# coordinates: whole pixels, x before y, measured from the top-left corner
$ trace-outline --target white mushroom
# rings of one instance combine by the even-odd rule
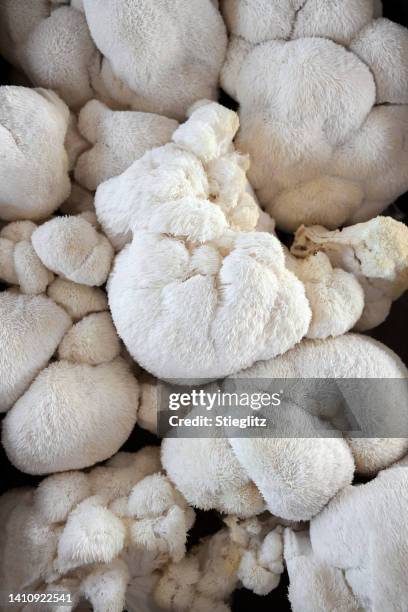
[[[350,47],[355,54],[371,68],[376,83],[378,104],[407,104],[408,98],[408,36],[406,28],[387,19],[376,19],[360,30],[357,37],[353,40]]]
[[[362,473],[372,474],[400,459],[408,450],[408,437],[403,437],[408,430],[407,402],[400,397],[408,399],[407,370],[397,356],[378,342],[363,336],[349,334],[322,341],[305,340],[284,355],[257,364],[226,381],[235,383],[239,391],[240,380],[251,380],[253,385],[259,378],[259,389],[263,390],[263,380],[286,382],[287,400],[262,415],[269,418],[273,435],[260,437],[237,435],[230,432],[223,438],[196,438],[168,437],[162,441],[162,461],[168,475],[190,504],[205,509],[215,509],[247,518],[260,513],[266,508],[275,515],[290,520],[307,520],[318,513],[336,493],[352,481],[355,468]],[[296,380],[292,389],[287,379],[300,379],[300,394],[296,395]],[[340,397],[331,391],[330,380],[335,378]],[[343,440],[338,429],[346,435]],[[224,391],[232,391],[227,385]]]
[[[166,554],[176,563],[184,557],[186,550],[186,534],[194,522],[195,514],[187,505],[184,499],[174,488],[167,478],[159,474],[154,474],[145,478],[133,487],[128,499],[127,508],[127,515],[135,518],[130,527],[130,538],[133,544],[139,548],[144,547],[151,552],[160,555]]]
[[[122,521],[113,513],[101,504],[97,497],[89,497],[77,505],[70,513],[58,542],[58,554],[56,562],[56,568],[58,572],[63,574],[72,569],[91,563],[109,563],[118,556],[124,547],[126,528]]]
[[[2,555],[0,565],[0,576],[2,587],[9,592],[14,592],[32,587],[41,582],[54,577],[53,562],[57,552],[58,540],[61,530],[55,525],[44,522],[34,509],[32,503],[32,490],[25,490],[20,496],[17,491],[12,491],[13,501],[9,499],[5,502],[12,505],[4,526],[2,541]],[[3,505],[3,496],[0,501]]]
[[[106,294],[100,289],[95,287],[91,287],[60,278],[56,278],[47,289],[48,296],[57,304],[63,307],[74,321],[79,320],[91,313],[95,313],[107,310],[108,305]]]
[[[2,443],[11,462],[26,473],[39,474],[82,468],[106,459],[115,453],[125,441],[135,425],[138,403],[138,383],[122,359],[118,358],[114,361],[94,366],[85,363],[55,362],[42,371],[31,385],[15,404],[3,422]]]
[[[31,243],[31,236],[37,226],[30,221],[17,221],[7,225],[0,230],[0,278],[8,283],[19,285],[22,293],[29,294],[37,294],[44,293],[47,287],[52,281],[54,277],[51,271],[45,267],[35,252]]]
[[[352,452],[357,472],[365,474],[374,474],[401,458],[408,450],[408,412],[405,405],[408,400],[407,369],[398,356],[385,346],[366,336],[355,334],[348,334],[323,341],[304,341],[292,350],[276,359],[257,364],[248,371],[242,373],[243,378],[279,379],[296,378],[301,379],[300,390],[305,409],[344,432]],[[325,378],[335,380],[343,401],[339,403],[332,397],[325,403],[324,398],[331,388],[324,385]],[[316,404],[307,402],[308,394],[322,399]],[[306,379],[323,379],[315,382],[306,383]],[[297,425],[295,431],[300,432],[302,428]],[[352,436],[356,428],[357,437]]]
[[[68,515],[73,509],[79,503],[91,495],[91,491],[87,477],[84,473],[78,472],[64,472],[66,473],[52,475],[42,481],[34,493],[33,502],[36,509],[44,521],[48,523],[60,523],[66,521]]]
[[[92,609],[96,612],[103,612],[108,609],[111,612],[122,612],[125,608],[125,597],[127,586],[129,579],[129,572],[126,563],[120,559],[117,559],[110,564],[97,567],[83,580],[80,586],[81,592],[92,605]]]
[[[58,353],[59,359],[80,363],[87,363],[91,365],[95,365],[111,361],[120,355],[120,343],[114,327],[109,313],[105,312],[89,314],[71,328],[64,337],[58,348]]]
[[[158,449],[147,447],[135,454],[121,453],[112,458],[108,466],[98,467],[88,472],[69,472],[51,476],[43,480],[37,489],[18,489],[0,497],[0,578],[2,587],[11,592],[27,590],[40,593],[57,592],[69,595],[72,603],[64,602],[69,610],[85,599],[89,601],[95,610],[113,610],[119,612],[124,608],[126,595],[126,608],[137,612],[154,610],[153,591],[159,577],[171,559],[171,551],[179,536],[170,529],[165,535],[164,528],[168,523],[168,515],[177,508],[184,519],[184,542],[195,515],[180,495],[160,473]],[[157,534],[135,544],[131,538],[137,524],[147,520],[154,522]],[[168,539],[168,551],[158,554],[151,551],[156,545],[159,534]],[[108,507],[107,487],[118,479],[126,483],[126,493],[123,487],[110,491],[111,499]],[[118,510],[123,504],[126,508],[132,497],[131,512],[139,517],[123,516]],[[165,489],[168,504],[157,504]],[[109,477],[101,480],[100,470],[108,469]],[[148,492],[150,502],[139,495],[144,490]],[[61,608],[59,603],[50,608],[56,612]],[[148,601],[150,605],[143,608],[142,603]]]
[[[102,0],[84,0],[83,5],[92,37],[104,57],[104,62],[109,64],[102,70],[101,77],[114,98],[120,96],[115,87],[115,81],[118,77],[129,90],[124,96],[134,109],[150,112],[155,112],[183,120],[189,106],[199,98],[216,98],[218,77],[225,53],[227,40],[224,24],[218,11],[212,0],[191,0],[187,3],[180,0],[174,0],[170,5],[162,1],[152,4],[147,0],[133,0],[127,3],[116,0],[107,3]],[[111,79],[107,78],[106,72],[111,72]]]
[[[282,247],[273,235],[254,231],[258,217],[258,206],[248,192],[245,174],[247,160],[231,150],[231,142],[238,126],[236,114],[214,103],[204,103],[193,109],[190,119],[174,132],[173,143],[147,153],[120,175],[98,186],[95,203],[99,221],[116,248],[120,248],[133,237],[132,242],[117,255],[108,286],[109,301],[115,326],[131,354],[140,365],[157,376],[167,378],[214,378],[232,373],[260,359],[266,359],[286,351],[299,341],[307,331],[311,315],[303,286],[286,267]]]
[[[113,248],[105,236],[97,232],[87,220],[78,216],[70,216],[66,217],[57,217],[40,226],[33,233],[31,239],[35,251],[46,267],[68,280],[91,286],[100,286],[105,282],[109,273],[113,257]]]
[[[75,167],[75,177],[79,184],[92,191],[96,190],[99,184],[114,176],[121,174],[137,159],[142,157],[144,153],[152,148],[163,145],[170,141],[172,134],[178,126],[177,121],[151,113],[146,113],[126,111],[112,111],[104,104],[96,100],[92,100],[83,107],[79,115],[79,131],[94,146],[80,155]]]
[[[379,14],[378,2],[371,0],[313,0],[245,1],[223,0],[221,5],[231,37],[226,61],[221,74],[222,86],[238,101],[241,126],[237,139],[238,148],[251,155],[252,163],[249,176],[261,203],[275,219],[281,230],[294,231],[302,224],[319,224],[331,229],[350,223],[368,220],[383,210],[408,188],[407,153],[405,143],[408,126],[408,90],[406,85],[408,70],[408,30],[385,19],[375,19]]]
[[[288,595],[293,612],[325,612],[329,610],[337,609],[346,612],[353,612],[359,608],[358,603],[350,589],[342,570],[329,564],[317,556],[312,549],[308,532],[296,532],[286,528],[284,536],[284,558],[290,581]]]
[[[234,590],[243,586],[259,595],[265,595],[273,590],[279,583],[283,569],[281,528],[276,526],[276,521],[273,517],[264,521],[256,520],[238,522],[237,517],[227,517],[224,522],[229,526],[204,539],[188,553],[187,557],[177,563],[171,563],[160,578],[154,592],[155,601],[163,610],[203,612],[210,609],[219,612],[227,612],[231,609],[228,604]]]
[[[312,548],[315,554],[323,563],[342,571],[347,584],[357,601],[359,606],[365,609],[403,609],[408,597],[408,589],[405,577],[405,562],[408,539],[407,524],[407,496],[408,472],[404,466],[386,469],[373,480],[365,485],[348,487],[339,493],[322,513],[311,522],[310,533]]]
[[[402,295],[408,288],[408,230],[405,225],[389,217],[381,217],[333,232],[319,226],[300,227],[296,234],[294,243],[291,250],[294,255],[301,258],[320,251],[328,256],[333,266],[341,268],[355,277],[364,289],[364,308],[362,315],[356,323],[356,329],[363,331],[379,325],[388,316],[392,302]]]
[[[71,320],[67,313],[50,299],[42,295],[38,296],[26,296],[11,291],[7,291],[0,294],[0,344],[2,348],[0,352],[0,411],[5,411],[12,407],[14,403],[26,390],[34,378],[46,365],[56,350],[59,343],[65,333],[71,325]]]
[[[4,86],[0,88],[0,152],[2,159],[0,171],[0,218],[10,221],[25,219],[37,220],[47,217],[70,195],[70,183],[68,175],[68,160],[64,144],[69,118],[69,109],[54,92],[42,89],[29,89],[24,87]]]
[[[323,253],[318,253],[306,259],[297,259],[288,254],[286,259],[288,268],[302,281],[305,287],[305,292],[312,311],[312,319],[306,337],[313,339],[324,338],[341,335],[353,328],[362,315],[364,304],[364,292],[359,282],[354,276],[339,268],[333,268],[328,257]]]
[[[100,55],[91,37],[84,13],[76,10],[75,1],[60,3],[51,2],[47,0],[30,0],[29,5],[23,0],[5,0],[0,6],[0,49],[3,56],[16,66],[22,69],[35,85],[54,89],[68,105],[78,109],[92,97],[94,92],[92,80],[99,72]]]
[[[145,447],[136,454],[121,452],[115,455],[103,466],[96,466],[89,474],[89,478],[92,494],[97,495],[105,500],[113,510],[113,505],[124,499],[126,502],[125,506],[126,510],[125,515],[127,514],[128,497],[133,487],[145,477],[161,470],[159,449],[155,447]]]

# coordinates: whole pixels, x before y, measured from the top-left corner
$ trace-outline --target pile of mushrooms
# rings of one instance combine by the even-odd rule
[[[395,352],[368,335],[392,314],[393,303],[408,290],[408,226],[389,215],[389,205],[408,190],[408,30],[382,17],[382,2],[371,0],[92,0],[3,0],[0,4],[0,54],[9,66],[9,84],[0,86],[0,380],[1,443],[11,465],[38,479],[31,486],[9,490],[0,497],[0,591],[40,594],[57,592],[68,598],[67,611],[89,605],[98,612],[229,612],[234,592],[243,587],[262,597],[274,591],[284,570],[289,574],[289,599],[294,612],[405,610],[408,602],[408,369]],[[282,379],[295,381],[304,395],[271,409],[268,417],[282,435],[182,437],[164,434],[157,422],[163,396],[175,382],[222,391],[224,385]],[[320,396],[325,380],[335,380],[347,396],[349,379],[355,380],[353,418],[367,435],[356,435],[344,403]],[[206,511],[216,518],[217,528],[203,533]],[[131,436],[137,453],[120,450]],[[18,609],[28,612],[35,608],[27,599]],[[383,390],[371,382],[386,379]]]

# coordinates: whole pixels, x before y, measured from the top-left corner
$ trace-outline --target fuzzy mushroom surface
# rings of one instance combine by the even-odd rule
[[[178,122],[163,116],[151,113],[111,110],[105,105],[97,100],[91,100],[80,110],[78,127],[81,134],[93,145],[91,149],[83,151],[75,165],[75,177],[79,184],[91,191],[95,191],[99,184],[122,173],[137,159],[143,156],[146,151],[163,145],[170,141],[172,134],[178,126]]]
[[[161,378],[215,378],[236,372],[260,359],[267,359],[284,352],[296,344],[306,334],[311,315],[303,284],[287,269],[282,248],[275,235],[255,231],[259,215],[257,203],[248,192],[246,179],[247,159],[232,149],[232,140],[238,127],[237,114],[217,104],[203,102],[192,109],[190,119],[175,131],[172,143],[146,153],[122,174],[100,185],[96,193],[95,204],[99,222],[115,247],[122,250],[116,257],[108,285],[109,303],[115,325],[133,358],[145,369]]]
[[[313,259],[309,256],[324,253],[329,259],[332,265],[353,276],[361,286],[364,292],[364,308],[354,327],[359,331],[364,331],[375,327],[383,322],[389,314],[392,302],[399,298],[408,288],[408,227],[392,218],[379,216],[365,223],[360,223],[340,230],[330,231],[320,226],[300,227],[296,233],[291,252],[300,260],[307,262]],[[353,305],[356,306],[356,298]]]
[[[408,29],[378,16],[373,0],[334,0],[326,3],[320,0],[271,2],[264,0],[222,0],[221,7],[231,37],[221,79],[222,86],[239,104],[241,127],[237,137],[237,147],[251,155],[253,163],[248,175],[261,203],[276,220],[278,227],[286,231],[294,231],[302,224],[320,224],[332,230],[344,225],[368,220],[381,212],[408,188],[407,151],[405,144],[408,127]]]
[[[26,220],[37,220],[45,218],[55,211],[70,194],[70,182],[68,174],[68,159],[64,144],[69,120],[69,109],[65,104],[53,91],[13,86],[1,86],[0,91],[0,153],[2,160],[0,171],[0,218],[7,221]]]
[[[355,471],[371,475],[399,460],[408,450],[408,437],[397,437],[398,432],[408,432],[408,371],[397,356],[383,345],[369,338],[352,334],[324,340],[304,340],[296,347],[279,357],[261,362],[231,378],[239,384],[240,379],[255,381],[291,379],[300,387],[300,395],[289,395],[288,399],[267,414],[277,434],[269,437],[235,435],[226,433],[224,437],[189,438],[170,436],[162,441],[162,462],[169,476],[191,505],[207,510],[211,508],[244,517],[257,515],[267,509],[275,515],[288,520],[308,520],[317,514],[339,491],[352,482]],[[342,401],[332,396],[326,379],[336,379]],[[364,435],[358,436],[354,432],[354,420],[350,421],[350,405],[353,416]],[[381,393],[377,378],[390,380]],[[306,402],[309,397],[317,401]]]
[[[87,472],[71,471],[50,476],[42,481],[37,488],[16,489],[0,497],[0,578],[2,587],[13,593],[26,589],[36,592],[62,592],[70,596],[72,610],[79,604],[90,603],[95,610],[114,610],[120,612],[125,606],[125,600],[138,602],[136,606],[127,608],[136,612],[152,610],[154,587],[168,562],[178,562],[184,557],[187,534],[194,521],[194,513],[180,495],[162,474],[158,448],[146,447],[137,453],[119,453],[106,464]],[[141,607],[144,599],[147,606]]]
[[[107,238],[96,230],[95,214],[88,211],[76,216],[56,217],[39,226],[28,220],[9,223],[0,230],[0,277],[13,286],[0,295],[2,354],[0,358],[1,381],[0,386],[1,411],[11,410],[13,414],[3,427],[3,443],[11,460],[23,470],[40,473],[83,467],[107,458],[117,451],[129,435],[136,421],[139,391],[132,367],[120,358],[122,347],[109,313],[106,293],[93,285],[102,285],[108,276],[113,256],[113,249]],[[55,279],[51,269],[61,277]]]

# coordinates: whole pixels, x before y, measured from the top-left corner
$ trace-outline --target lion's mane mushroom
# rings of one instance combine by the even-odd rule
[[[100,64],[100,55],[91,37],[84,13],[76,9],[74,0],[62,3],[46,0],[32,0],[28,3],[24,0],[4,0],[0,7],[0,50],[2,55],[15,66],[21,69],[35,85],[54,89],[67,104],[75,109],[79,108],[94,96],[93,79],[99,76]]]
[[[119,348],[117,340],[111,347],[105,344],[116,334],[108,316],[95,325],[94,317],[102,317],[102,315],[90,315],[72,328],[64,339],[59,350],[60,359],[42,370],[15,403],[3,423],[2,443],[11,462],[24,472],[39,474],[86,467],[111,456],[126,440],[135,425],[138,405],[138,384],[125,361],[118,356]]]
[[[119,612],[124,608],[127,587],[129,582],[134,600],[140,601],[147,596],[153,601],[153,590],[161,571],[170,561],[177,562],[184,556],[187,533],[194,521],[194,513],[181,496],[161,473],[159,448],[147,447],[135,454],[119,453],[104,466],[97,467],[87,473],[74,471],[53,475],[42,481],[38,487],[8,492],[0,498],[0,580],[3,588],[13,593],[28,589],[37,592],[65,592],[71,596],[72,609],[83,599],[89,600],[95,610],[101,612],[107,609]],[[57,604],[52,610],[57,611]]]
[[[307,520],[318,513],[336,493],[352,481],[355,467],[359,473],[372,474],[400,459],[408,451],[408,437],[394,437],[408,430],[407,402],[401,399],[401,391],[408,400],[408,391],[405,383],[408,376],[407,369],[393,352],[374,340],[358,335],[349,334],[326,340],[304,340],[296,347],[279,357],[259,363],[231,378],[239,384],[239,379],[301,379],[300,400],[309,396],[331,400],[300,404],[290,394],[286,402],[268,412],[268,417],[283,437],[239,437],[188,439],[168,437],[162,441],[162,462],[170,478],[191,504],[204,509],[214,508],[220,511],[246,517],[261,513],[266,508],[277,516],[290,520]],[[320,380],[336,378],[346,398],[354,393],[357,399],[352,405],[354,419],[362,430],[363,437],[353,437],[347,432],[354,429],[343,402],[336,400]],[[378,378],[400,379],[401,384],[384,385],[384,393],[375,383]],[[375,379],[371,384],[369,380],[350,386],[347,380],[341,385],[341,379]],[[367,410],[367,397],[374,401],[372,411]],[[360,405],[358,398],[365,397],[366,401]],[[338,429],[346,432],[344,440]],[[364,437],[366,431],[371,437]]]
[[[11,221],[18,220],[37,220],[49,216],[70,195],[70,182],[68,174],[68,159],[64,144],[69,118],[69,110],[54,92],[42,89],[31,89],[13,86],[2,86],[0,90],[0,154],[2,161],[0,168],[0,219]]]
[[[200,98],[216,99],[219,74],[225,55],[227,40],[224,23],[213,0],[191,0],[187,3],[182,0],[175,0],[170,4],[162,0],[153,4],[148,0],[133,0],[125,3],[121,0],[113,0],[109,3],[99,0],[84,0],[84,9],[92,37],[104,57],[100,78],[113,98],[121,99],[135,110],[155,112],[182,120],[189,106]]]
[[[102,312],[108,309],[107,297],[105,293],[102,289],[87,286],[63,279],[58,277],[49,285],[47,293],[54,302],[63,307],[74,321],[78,321],[88,314]]]
[[[13,66],[22,71],[34,85],[53,89],[76,112],[92,98],[97,98],[114,108],[156,112],[183,119],[188,107],[199,98],[216,98],[220,70],[225,57],[227,38],[224,24],[218,9],[213,0],[173,1],[170,6],[163,1],[153,6],[148,0],[125,2],[118,0],[107,3],[97,1],[67,0],[62,3],[56,0],[4,0],[0,6],[0,52]]]
[[[291,583],[289,595],[294,612],[311,612],[403,609],[408,599],[404,562],[408,546],[408,370],[392,351],[368,337],[347,333],[351,329],[365,331],[385,321],[393,302],[408,288],[408,230],[402,223],[377,215],[408,188],[408,30],[383,18],[379,0],[0,0],[0,54],[12,65],[10,80],[23,86],[0,86],[0,281],[8,286],[0,295],[0,412],[7,412],[2,422],[2,444],[12,464],[29,475],[50,474],[38,487],[13,490],[0,497],[0,589],[9,592],[61,593],[72,598],[66,612],[90,604],[96,612],[229,612],[234,590],[243,587],[264,596],[278,586],[285,560]],[[268,411],[272,436],[244,437],[240,431],[207,438],[165,437],[160,447],[145,447],[136,454],[117,452],[137,424],[157,434],[157,407],[169,382],[205,382],[210,393],[283,379],[289,395]],[[187,539],[195,519],[194,507],[224,513],[224,526],[189,549]],[[238,114],[216,103],[220,85],[238,102]],[[297,232],[290,251],[278,241],[274,221],[281,230]],[[351,485],[355,476],[372,479],[365,485]],[[59,602],[50,611],[62,612]]]
[[[109,312],[90,313],[72,327],[65,335],[59,346],[58,351],[59,359],[79,363],[87,363],[91,365],[95,365],[110,362],[120,355],[120,342],[110,316]]]
[[[282,558],[282,542],[281,529],[273,516],[265,520],[253,519],[246,521],[238,521],[236,517],[226,517],[225,522],[227,527],[203,539],[180,562],[168,564],[154,589],[154,599],[161,609],[176,612],[186,612],[190,610],[197,612],[212,610],[216,612],[230,612],[229,601],[234,590],[243,586],[259,595],[266,595],[278,586],[283,569]]]
[[[65,311],[50,299],[42,295],[32,296],[19,294],[12,291],[5,291],[0,294],[0,330],[1,344],[0,361],[0,411],[7,411],[27,388],[38,373],[45,367],[56,350],[60,341],[71,325],[71,319]]]
[[[114,176],[121,174],[137,159],[141,157],[149,149],[163,145],[170,141],[172,134],[179,125],[176,121],[160,115],[149,113],[126,111],[112,111],[105,105],[97,100],[92,100],[83,107],[79,115],[78,127],[80,132],[93,146],[90,150],[84,151],[80,156],[75,167],[75,177],[79,184],[89,190],[95,191],[99,184]]]
[[[105,283],[109,273],[113,257],[113,249],[107,238],[96,230],[86,219],[79,216],[69,216],[65,217],[57,217],[43,224],[34,231],[31,238],[32,244],[36,253],[45,266],[63,278],[82,284],[93,286],[99,286]]]
[[[312,403],[307,410],[345,432],[345,437],[351,449],[357,472],[364,474],[374,474],[401,458],[408,451],[408,412],[406,408],[408,397],[408,388],[406,383],[408,376],[408,370],[396,354],[378,341],[362,335],[354,334],[348,334],[323,341],[305,340],[286,354],[268,362],[256,364],[250,369],[238,376],[262,378],[301,378],[302,396],[307,384],[306,379],[311,379],[308,389],[319,399],[320,385],[314,387],[313,379],[336,379],[342,394],[353,414],[346,416],[344,402],[338,404],[334,399],[326,405],[324,401],[317,407]],[[361,437],[354,437],[346,432],[354,427],[361,428]],[[388,437],[374,437],[376,432]],[[346,379],[343,385],[341,379]],[[373,437],[366,437],[371,433]]]
[[[300,409],[291,412],[303,429],[303,435],[309,434],[309,438],[293,438],[293,430],[288,429],[287,437],[276,439],[269,438],[255,439],[225,439],[197,438],[189,439],[165,438],[162,443],[162,460],[169,477],[192,505],[208,510],[213,508],[225,513],[234,513],[243,518],[261,514],[265,509],[287,520],[308,520],[315,514],[342,488],[351,482],[354,470],[352,455],[345,441],[335,438],[319,438],[318,426],[311,419],[305,418]],[[189,470],[182,473],[181,464],[190,466]],[[211,457],[211,465],[206,458]]]
[[[120,175],[100,185],[96,194],[95,203],[98,219],[113,244],[119,249],[132,240],[117,256],[108,284],[109,301],[115,326],[131,354],[140,365],[157,376],[167,378],[214,378],[232,373],[255,362],[284,352],[296,344],[308,330],[311,314],[302,283],[286,268],[282,247],[274,235],[254,231],[258,218],[258,206],[248,192],[246,178],[247,160],[232,149],[231,143],[238,126],[238,115],[217,104],[203,102],[193,109],[190,119],[175,131],[172,143],[147,153]]]
[[[324,612],[335,609],[347,612],[353,612],[360,608],[345,578],[343,571],[337,567],[331,566],[314,553],[311,545],[308,531],[295,532],[289,528],[284,532],[284,558],[290,581],[288,592],[288,596],[293,612]]]
[[[379,216],[372,220],[332,232],[320,226],[307,227],[303,226],[298,229],[291,251],[297,258],[306,258],[306,263],[312,254],[322,252],[329,258],[333,266],[342,269],[355,277],[364,290],[364,310],[356,322],[356,330],[363,331],[375,327],[384,321],[388,315],[393,301],[402,295],[408,288],[408,227],[390,217]]]
[[[113,455],[126,440],[136,423],[139,388],[131,366],[120,356],[121,345],[107,307],[106,294],[99,288],[79,284],[65,278],[57,278],[48,285],[51,266],[56,273],[93,285],[103,283],[109,271],[113,250],[107,239],[96,231],[90,223],[80,217],[57,217],[38,227],[28,221],[11,223],[3,229],[3,241],[14,250],[14,258],[0,261],[9,273],[8,282],[19,281],[21,290],[26,289],[29,269],[44,272],[43,290],[47,289],[48,295],[24,295],[16,286],[0,295],[2,351],[0,357],[0,407],[10,411],[3,423],[2,441],[9,459],[23,471],[38,474],[86,467]],[[17,274],[20,269],[12,270],[11,262],[18,263],[16,252],[20,245],[31,247],[30,238],[34,246],[25,275]],[[31,290],[39,289],[34,285],[42,279],[33,277]],[[15,246],[12,240],[28,238]]]
[[[124,360],[118,357],[112,361],[92,365],[82,362],[56,361],[43,370],[16,403],[3,422],[2,443],[11,462],[24,472],[39,474],[86,467],[113,455],[127,439],[136,422],[138,402],[138,384]]]
[[[311,521],[310,537],[289,532],[285,534],[285,558],[290,580],[289,596],[294,612],[322,612],[329,609],[353,610],[403,610],[408,598],[408,589],[405,577],[408,540],[408,519],[407,515],[408,499],[408,474],[406,466],[395,466],[382,471],[375,479],[363,485],[347,487],[336,496],[320,514]]]
[[[49,284],[53,281],[54,277],[53,273],[45,267],[38,256],[35,252],[31,242],[31,236],[37,227],[32,221],[17,221],[4,226],[0,231],[0,279],[11,285],[19,285],[22,293],[29,294],[39,294],[45,292]]]
[[[243,151],[250,153],[253,162],[248,176],[260,200],[283,230],[293,231],[303,224],[320,224],[332,229],[348,223],[368,220],[383,210],[408,188],[408,154],[405,144],[408,127],[408,30],[386,19],[375,19],[374,0],[334,0],[329,3],[318,0],[245,1],[223,0],[221,4],[231,38],[221,81],[224,88],[239,102],[241,126],[236,145]]]
[[[288,253],[286,259],[287,266],[304,284],[306,296],[309,302],[312,313],[312,317],[306,337],[313,339],[322,339],[343,334],[351,330],[360,319],[362,315],[364,306],[364,292],[358,280],[352,275],[342,269],[332,266],[328,257],[323,253],[318,253],[306,259],[297,259]]]

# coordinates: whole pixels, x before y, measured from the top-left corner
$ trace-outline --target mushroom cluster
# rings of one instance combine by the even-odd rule
[[[0,364],[1,385],[0,390],[1,411],[9,411],[2,422],[2,443],[11,462],[22,471],[33,474],[43,474],[87,467],[108,458],[120,448],[134,428],[137,418],[139,386],[132,368],[123,356],[119,340],[107,308],[106,295],[100,290],[59,278],[50,283],[47,294],[27,295],[12,289],[0,293],[0,333],[2,349]]]
[[[1,533],[0,546],[0,575],[2,587],[7,592],[20,592],[27,589],[40,593],[53,592],[69,595],[68,609],[74,609],[83,597],[88,599],[95,610],[123,610],[128,583],[138,579],[145,584],[139,591],[140,598],[150,594],[159,577],[159,570],[171,563],[180,562],[185,553],[186,534],[194,522],[194,512],[161,472],[159,448],[146,447],[137,453],[119,453],[110,459],[106,465],[94,468],[88,472],[68,471],[45,478],[36,489],[30,488],[12,490],[0,498]]]
[[[293,612],[401,612],[407,607],[408,519],[408,369],[397,354],[367,334],[393,316],[393,305],[408,289],[408,227],[389,205],[408,189],[408,29],[383,17],[379,0],[1,0],[0,5],[0,54],[9,70],[8,84],[0,87],[0,389],[1,443],[8,460],[30,486],[9,490],[0,496],[0,610],[4,593],[31,595],[17,606],[21,612],[36,610],[36,596],[57,594],[64,598],[45,608],[55,611],[93,608],[97,612],[228,612],[239,588],[263,598],[276,590],[283,572],[289,574],[289,598]],[[227,428],[183,437],[160,426],[170,391],[199,388],[206,393],[227,394],[232,389],[259,390],[269,381],[285,381],[282,401],[257,412],[267,417],[272,435]],[[202,407],[187,401],[182,412],[193,420]]]
[[[237,138],[237,146],[251,156],[252,164],[249,176],[261,202],[283,230],[294,231],[302,224],[319,224],[333,230],[343,225],[368,220],[381,212],[408,188],[408,152],[405,144],[408,126],[408,30],[382,17],[380,9],[372,0],[237,0],[222,0],[221,5],[230,35],[229,47],[221,78],[222,87],[240,104],[241,128]]]
[[[372,475],[402,458],[408,451],[408,385],[385,386],[384,393],[372,403],[372,413],[366,413],[367,402],[353,401],[353,415],[346,414],[347,404],[330,398],[327,387],[320,384],[323,379],[365,379],[369,382],[361,386],[344,387],[344,393],[378,393],[378,386],[370,386],[370,379],[408,379],[408,370],[394,353],[376,341],[356,334],[347,334],[340,337],[324,340],[305,340],[282,356],[261,362],[235,376],[250,380],[287,379],[302,380],[302,406],[296,396],[273,410],[271,420],[283,437],[247,437],[197,438],[189,439],[174,437],[165,438],[162,443],[162,462],[169,476],[190,503],[202,509],[214,508],[219,511],[249,518],[266,510],[287,520],[300,521],[310,520],[341,490],[352,482],[354,473]],[[348,420],[352,416],[364,432],[364,437],[341,436],[339,432],[347,432]],[[388,433],[388,437],[380,438],[374,434],[380,431]],[[401,431],[402,438],[395,437],[395,431]],[[183,467],[188,463],[190,470]],[[394,396],[388,393],[394,389]]]
[[[97,189],[95,203],[97,216],[106,234],[119,251],[108,284],[109,304],[116,327],[129,352],[142,367],[160,378],[216,378],[234,373],[261,359],[268,359],[293,347],[306,334],[311,316],[303,285],[286,267],[283,249],[276,237],[269,233],[255,231],[259,216],[257,203],[248,191],[246,175],[249,160],[233,149],[232,140],[238,128],[238,115],[218,104],[202,102],[194,107],[188,120],[174,131],[171,143],[147,152],[123,173],[101,184]]]
[[[317,516],[311,521],[309,531],[293,532],[289,527],[285,532],[284,538],[285,562],[290,578],[289,598],[294,612],[313,612],[317,610],[343,609],[348,610],[403,609],[408,597],[407,583],[404,577],[406,563],[408,479],[407,465],[402,462],[382,472],[372,481],[364,485],[347,487]],[[384,529],[384,516],[389,525],[399,526],[396,529]]]
[[[115,107],[124,107],[147,112],[157,112],[174,118],[183,118],[188,107],[199,98],[216,98],[220,68],[225,58],[227,42],[226,28],[214,0],[174,0],[170,5],[164,0],[152,4],[149,0],[113,0],[107,3],[102,0],[29,0],[5,0],[0,6],[0,54],[25,75],[35,86],[52,89],[75,111],[91,99],[98,98]]]
[[[235,516],[228,516],[224,519],[226,527],[203,539],[180,562],[167,564],[155,587],[154,596],[162,610],[203,612],[207,610],[218,612],[229,612],[230,608],[226,603],[235,589],[242,586],[258,595],[266,595],[278,586],[280,580],[280,576],[283,571],[283,529],[275,517],[242,521]]]
[[[46,477],[36,488],[15,489],[0,497],[1,536],[0,575],[3,587],[11,592],[30,589],[35,593],[57,593],[69,596],[70,610],[87,598],[95,610],[122,610],[124,606],[132,612],[147,612],[151,609],[204,611],[214,607],[217,612],[225,612],[230,609],[226,602],[239,584],[260,595],[265,595],[278,586],[283,567],[283,528],[276,517],[268,516],[243,521],[232,515],[225,518],[225,526],[186,552],[187,532],[195,522],[195,513],[162,472],[159,448],[146,447],[137,453],[118,453],[105,464],[87,472],[71,471]]]

